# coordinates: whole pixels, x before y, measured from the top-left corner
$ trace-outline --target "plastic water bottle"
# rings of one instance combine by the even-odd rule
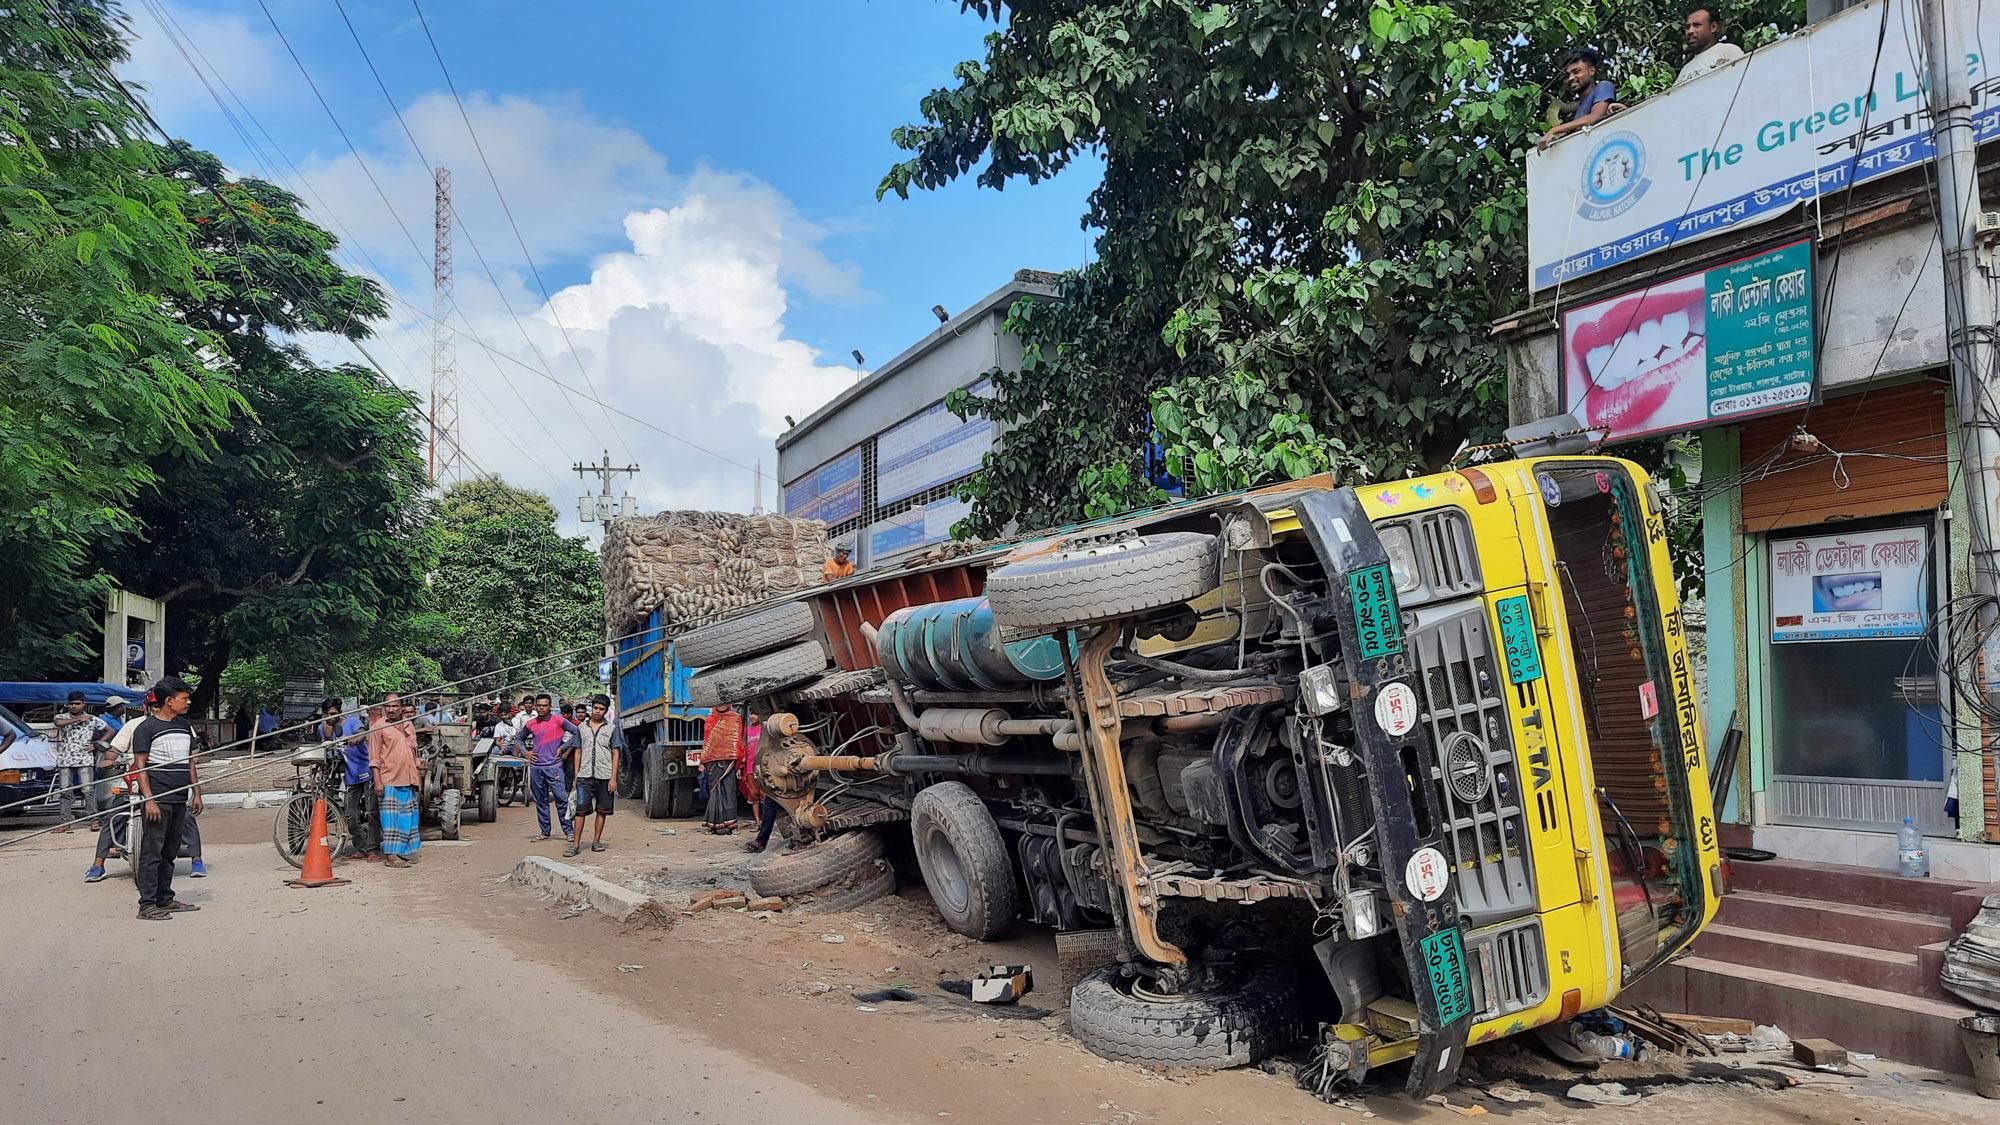
[[[1576,1047],[1604,1059],[1637,1059],[1638,1049],[1634,1042],[1625,1037],[1601,1034],[1573,1026],[1570,1038]]]
[[[1917,878],[1929,877],[1930,873],[1928,858],[1922,835],[1910,817],[1905,817],[1898,835],[1898,872],[1902,877]]]

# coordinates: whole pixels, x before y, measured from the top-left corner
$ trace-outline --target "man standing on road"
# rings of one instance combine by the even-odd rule
[[[87,710],[85,694],[79,690],[68,693],[66,707],[56,713],[54,721],[57,737],[55,749],[57,793],[61,795],[65,817],[79,820],[86,812],[93,820],[98,813],[94,772],[95,760],[95,744],[107,727],[100,718]],[[69,832],[69,824],[56,827],[57,832]],[[70,813],[72,797],[75,801],[76,813]]]
[[[566,838],[572,833],[561,755],[567,736],[578,733],[575,724],[560,714],[553,713],[552,695],[544,693],[534,697],[535,716],[526,720],[518,737],[530,761],[530,795],[535,804],[540,834],[529,839],[539,842],[551,839],[550,805],[554,805],[556,818]]]
[[[576,856],[580,851],[586,818],[595,811],[596,823],[591,850],[598,853],[605,850],[602,838],[606,821],[614,812],[614,789],[624,745],[622,734],[609,718],[610,699],[600,693],[590,699],[588,718],[578,727],[579,737],[573,835],[564,857]]]
[[[112,787],[122,762],[122,751],[111,743],[127,724],[128,702],[121,697],[113,696],[108,699],[106,709],[99,717],[102,724],[97,739],[92,748],[94,757],[93,772],[94,782],[93,791],[100,817],[112,810]]]
[[[367,748],[373,786],[379,804],[381,829],[380,847],[385,867],[400,868],[413,864],[421,844],[418,801],[420,774],[415,727],[404,718],[400,698],[390,693],[383,705],[381,722],[373,722],[376,710],[371,708]]]
[[[142,808],[145,821],[138,872],[139,919],[151,921],[170,920],[174,913],[200,909],[175,899],[171,881],[190,813],[197,814],[203,809],[193,751],[194,729],[185,716],[190,704],[190,687],[176,676],[163,677],[153,689],[151,713],[139,722],[132,738],[135,775],[144,801]]]
[[[356,858],[364,861],[377,859],[375,839],[379,813],[375,806],[369,739],[366,726],[354,715],[343,721],[339,713],[343,707],[338,699],[328,698],[322,704],[323,719],[318,730],[319,740],[331,747],[338,747],[344,761],[342,814],[347,820]],[[370,716],[378,714],[380,709],[370,708]]]

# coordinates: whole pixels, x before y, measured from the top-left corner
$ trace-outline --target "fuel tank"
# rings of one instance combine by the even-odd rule
[[[1001,690],[1061,678],[1063,670],[1060,642],[1051,636],[1004,643],[987,599],[978,597],[907,607],[893,612],[876,631],[877,661],[889,677],[930,690],[949,691]]]

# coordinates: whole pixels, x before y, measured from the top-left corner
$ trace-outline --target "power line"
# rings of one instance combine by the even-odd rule
[[[423,12],[417,0],[412,0],[413,8],[481,162],[538,288],[544,297],[546,308],[561,334],[573,362],[584,379],[586,389],[595,397],[597,392],[562,319],[558,308],[548,287],[543,280],[497,179]],[[629,459],[636,460],[631,448],[612,421],[609,411],[600,402],[599,406],[612,433],[616,436]]]

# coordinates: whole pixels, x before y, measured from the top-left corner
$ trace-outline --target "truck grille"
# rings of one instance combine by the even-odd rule
[[[1547,966],[1539,918],[1531,918],[1489,932],[1469,934],[1467,946],[1474,963],[1473,978],[1476,1004],[1482,1021],[1535,1007],[1546,998],[1548,990]]]
[[[1473,603],[1417,611],[1418,625],[1411,635],[1423,682],[1422,711],[1436,756],[1432,769],[1441,832],[1453,870],[1459,910],[1478,926],[1530,911],[1534,904],[1528,847],[1508,715],[1493,657],[1483,602]]]
[[[1425,515],[1417,522],[1416,533],[1420,565],[1426,585],[1439,598],[1459,596],[1480,589],[1481,581],[1468,520],[1464,513],[1455,509],[1446,509]]]

